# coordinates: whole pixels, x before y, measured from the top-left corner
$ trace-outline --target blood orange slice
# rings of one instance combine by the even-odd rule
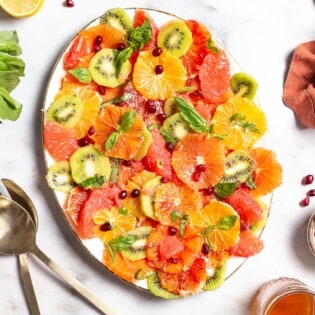
[[[163,50],[162,54],[156,57],[152,55],[152,51],[141,51],[134,66],[133,77],[133,83],[135,88],[146,98],[156,100],[165,100],[175,95],[176,92],[184,87],[186,79],[186,72],[181,60],[173,55],[169,52]]]
[[[172,165],[179,179],[180,179],[192,189],[197,190],[211,187],[217,184],[223,176],[224,168],[224,145],[222,141],[215,138],[211,138],[207,139],[207,136],[203,134],[189,134],[178,142],[172,157]],[[196,173],[198,173],[199,165],[203,165],[203,171],[196,176]]]

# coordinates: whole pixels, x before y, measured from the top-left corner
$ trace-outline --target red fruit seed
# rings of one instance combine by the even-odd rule
[[[308,175],[306,175],[302,180],[302,184],[304,185],[308,185],[312,183],[313,183],[314,179],[314,176],[310,174]]]
[[[312,189],[307,192],[307,196],[311,197],[315,196],[315,189]]]
[[[310,202],[310,198],[308,197],[306,197],[300,201],[300,205],[303,207],[308,206]]]

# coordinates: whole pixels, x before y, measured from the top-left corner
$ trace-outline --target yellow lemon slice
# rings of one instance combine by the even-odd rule
[[[0,0],[0,5],[3,10],[10,15],[17,18],[21,18],[31,16],[38,12],[38,11],[41,7],[44,1],[45,0]]]

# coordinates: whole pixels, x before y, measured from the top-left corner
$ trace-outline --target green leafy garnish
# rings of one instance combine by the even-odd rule
[[[214,188],[214,192],[217,198],[223,199],[221,198],[226,198],[232,194],[237,188],[238,184],[236,183],[218,183]]]
[[[112,132],[107,139],[105,143],[105,149],[108,150],[112,149],[117,143],[120,135],[121,134],[125,132],[128,132],[134,123],[136,115],[136,111],[134,109],[123,114],[121,117],[116,131]]]
[[[106,181],[107,180],[105,176],[101,176],[95,175],[97,176],[91,177],[89,178],[80,183],[79,185],[84,188],[98,188],[102,186]]]
[[[19,118],[22,108],[22,104],[12,98],[9,94],[6,89],[0,86],[0,119],[6,119],[8,120],[15,121]]]
[[[123,215],[127,215],[128,213],[127,209],[123,206],[119,208],[119,213]]]
[[[260,133],[260,131],[257,127],[255,123],[250,122],[246,120],[246,116],[237,112],[230,117],[230,121],[236,125],[243,127],[246,132]]]
[[[132,97],[132,93],[127,93],[120,96],[110,99],[106,101],[101,104],[100,109],[102,109],[108,104],[118,105],[119,104],[131,99]]]
[[[116,71],[116,76],[118,77],[120,73],[122,66],[131,56],[134,51],[140,51],[146,43],[150,41],[152,37],[152,29],[148,18],[146,18],[142,25],[132,29],[127,38],[128,47],[120,51],[115,51],[115,56],[114,63]]]
[[[121,236],[120,236],[111,240],[107,245],[112,260],[115,260],[116,253],[117,251],[121,251],[129,249],[132,245],[134,243],[139,239],[139,237],[135,235],[123,235]]]
[[[19,41],[18,36],[16,31],[0,31],[0,52],[3,52],[8,54],[12,56],[19,56],[22,52],[22,50],[19,44]]]
[[[175,223],[175,222],[179,221],[179,233],[180,237],[183,237],[184,235],[185,228],[188,221],[189,217],[188,215],[184,215],[179,212],[175,211],[172,211],[170,215],[171,217],[171,221]]]
[[[237,222],[238,216],[236,215],[229,215],[224,217],[220,220],[220,221],[217,226],[218,229],[224,230],[228,230],[232,228],[235,224],[236,220]]]
[[[206,43],[206,47],[212,51],[213,52],[217,54],[220,54],[220,52],[216,46],[215,46],[214,42],[210,36]]]
[[[75,68],[68,71],[72,76],[76,78],[79,82],[87,84],[91,82],[92,80],[91,74],[90,73],[88,69],[83,67],[77,67],[79,68]]]
[[[113,183],[117,183],[119,175],[119,173],[120,159],[116,158],[111,158],[111,173],[109,181]]]

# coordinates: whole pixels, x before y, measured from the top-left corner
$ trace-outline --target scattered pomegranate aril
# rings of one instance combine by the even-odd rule
[[[175,149],[175,144],[171,142],[167,142],[169,143],[166,143],[166,147],[168,151],[173,152]]]
[[[139,197],[140,193],[139,189],[133,189],[131,193],[131,197],[135,198]]]
[[[204,164],[198,164],[195,169],[197,173],[198,172],[205,172],[206,170],[206,165]]]
[[[106,222],[100,226],[100,230],[105,232],[111,230],[112,226],[111,225],[109,222]]]
[[[157,119],[161,122],[162,122],[166,119],[166,115],[164,113],[160,113],[157,115]]]
[[[169,235],[174,236],[172,235],[176,235],[177,231],[177,228],[170,226],[168,229],[168,231]]]
[[[208,244],[204,243],[202,247],[202,254],[204,255],[208,255],[210,251],[210,248]]]
[[[122,190],[119,194],[119,198],[121,199],[125,199],[127,196],[127,191],[126,190]]]
[[[155,47],[152,52],[152,55],[155,57],[157,57],[161,55],[163,51],[164,50],[160,47]]]
[[[162,65],[157,65],[155,68],[155,72],[158,76],[159,75],[163,73],[163,69],[164,70]]]
[[[118,43],[116,47],[117,50],[121,51],[125,49],[125,44],[123,43]]]
[[[201,176],[201,172],[195,171],[192,176],[193,180],[197,182],[200,180]]]
[[[178,263],[178,259],[176,258],[172,258],[174,257],[170,258],[170,262],[174,264],[177,264]]]
[[[65,4],[66,7],[74,7],[75,4],[74,4],[73,0],[66,0],[64,4]]]
[[[90,144],[94,144],[94,140],[89,137],[87,135],[79,139],[78,140],[77,142],[80,147],[82,147],[86,146]]]
[[[315,189],[312,189],[307,192],[307,196],[311,197],[315,196]]]
[[[130,167],[132,165],[132,161],[130,160],[124,160],[123,163],[124,166]]]
[[[306,197],[300,201],[300,206],[304,207],[309,205],[310,201],[310,198],[308,196]]]
[[[313,183],[314,179],[314,176],[310,174],[308,176],[307,174],[304,178],[303,176],[302,183],[304,185],[308,185],[312,183]]]
[[[162,177],[161,179],[161,183],[168,183],[169,181],[170,180],[166,177]]]
[[[94,52],[97,52],[101,50],[101,45],[99,45],[95,44],[94,47]]]
[[[102,36],[98,35],[95,39],[95,45],[100,45],[101,44],[103,40]]]
[[[211,195],[213,193],[213,189],[209,188],[205,188],[203,191],[203,194],[207,196]]]
[[[145,102],[146,110],[149,113],[155,113],[156,111],[156,104],[154,100],[147,100],[146,104]]]
[[[87,133],[90,137],[91,136],[95,133],[95,130],[93,126],[91,126],[88,131]]]
[[[98,93],[102,95],[105,95],[106,93],[106,87],[104,86],[99,85],[98,88]]]

